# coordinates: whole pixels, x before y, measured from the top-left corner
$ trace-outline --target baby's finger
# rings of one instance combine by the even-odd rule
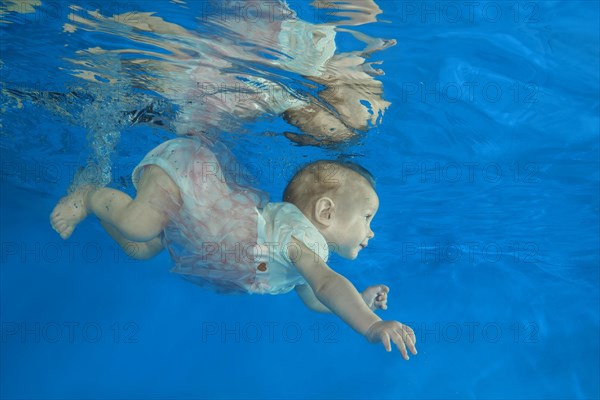
[[[415,347],[416,339],[414,335],[406,335],[404,341],[406,345],[413,355],[415,355],[417,354],[416,345]]]
[[[416,337],[414,333],[413,329],[408,326],[402,324],[400,333],[403,338],[406,345],[413,355],[417,355],[416,345],[415,347],[416,341]]]
[[[405,360],[409,360],[409,358],[404,341],[401,336],[401,334],[398,334],[394,336],[393,340],[401,354]]]
[[[416,340],[416,336],[412,328],[408,327],[410,326],[403,325],[403,329],[406,333],[411,339],[414,345],[418,341]]]
[[[375,303],[378,308],[385,310],[387,309],[387,299],[383,299],[381,300],[377,300],[376,303]]]
[[[381,338],[381,340],[387,352],[391,352],[391,346],[390,337],[388,333],[387,332],[383,332]]]
[[[416,345],[417,340],[416,337],[415,333],[413,332],[411,332],[410,337],[414,345]]]

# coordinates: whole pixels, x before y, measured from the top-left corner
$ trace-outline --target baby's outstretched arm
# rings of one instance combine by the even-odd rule
[[[378,309],[387,310],[387,293],[389,292],[389,288],[384,285],[377,285],[369,287],[362,292],[361,295],[368,307],[373,311]],[[309,285],[300,285],[295,288],[296,292],[307,307],[314,311],[324,313],[331,313],[331,310],[321,303],[317,298]]]
[[[300,285],[296,286],[295,290],[305,305],[310,309],[317,312],[328,313],[332,311],[319,301],[311,287],[308,285]]]
[[[295,265],[313,290],[316,298],[326,307],[338,316],[351,327],[364,336],[372,343],[382,343],[387,351],[391,351],[391,341],[395,344],[405,359],[408,359],[407,346],[413,355],[417,353],[415,346],[415,337],[412,329],[396,321],[382,321],[369,307],[361,295],[346,278],[332,270],[324,261],[297,239],[293,238],[294,243],[302,250],[299,256],[297,253],[293,259]]]

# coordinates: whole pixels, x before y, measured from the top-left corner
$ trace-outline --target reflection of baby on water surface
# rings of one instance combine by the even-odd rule
[[[232,18],[221,20],[221,24],[246,40],[250,37],[250,41],[280,52],[269,64],[264,57],[260,58],[263,64],[302,76],[307,79],[307,85],[324,87],[317,96],[309,96],[299,99],[297,93],[291,93],[275,83],[277,79],[267,83],[265,89],[271,91],[263,94],[258,89],[259,98],[253,105],[259,104],[267,112],[275,115],[282,114],[287,121],[317,139],[327,141],[342,141],[352,138],[357,130],[366,131],[370,125],[375,125],[389,104],[381,99],[382,90],[381,83],[371,76],[381,73],[365,63],[365,57],[372,52],[393,45],[393,41],[372,40],[369,48],[362,52],[337,54],[335,41],[338,30],[343,30],[331,24],[312,24],[299,18],[284,4],[280,4],[280,9],[274,8],[274,21],[268,22],[264,16],[259,23],[239,23]],[[361,0],[361,9],[379,10],[373,2]],[[263,82],[250,78],[248,84],[259,86]],[[307,137],[287,136],[293,139],[302,140]],[[352,7],[354,2],[345,2],[345,7]],[[259,39],[266,36],[273,38],[269,40]]]
[[[388,47],[396,42],[376,39],[330,24],[312,24],[301,19],[284,3],[250,1],[256,10],[254,15],[248,15],[247,1],[210,2],[203,8],[202,23],[210,27],[207,33],[191,31],[149,13],[139,13],[133,18],[125,19],[123,23],[135,30],[149,32],[162,40],[149,40],[149,44],[161,46],[169,54],[156,54],[158,61],[146,58],[135,62],[136,69],[147,68],[151,76],[160,76],[151,83],[152,89],[178,105],[180,109],[175,126],[179,134],[185,134],[192,129],[198,131],[236,130],[245,121],[266,115],[280,116],[310,136],[285,133],[294,141],[311,144],[345,141],[356,136],[357,131],[364,131],[379,122],[389,103],[382,99],[382,84],[373,77],[383,72],[373,68],[365,60],[371,53]],[[379,10],[371,0],[353,0],[337,4],[334,15],[343,15],[344,6],[364,18],[336,23],[348,25],[364,23],[374,19]],[[339,31],[346,32],[367,43],[363,51],[336,53],[336,37]],[[91,20],[79,19],[81,25],[92,25]],[[134,63],[124,59],[122,63]]]

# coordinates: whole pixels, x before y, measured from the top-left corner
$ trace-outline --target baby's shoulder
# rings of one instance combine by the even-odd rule
[[[264,218],[268,221],[280,223],[290,223],[298,220],[302,221],[307,218],[304,215],[294,204],[286,202],[269,202],[261,209],[259,211]]]

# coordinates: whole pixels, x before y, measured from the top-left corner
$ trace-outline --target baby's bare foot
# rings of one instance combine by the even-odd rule
[[[86,197],[94,187],[92,186],[81,186],[72,193],[62,198],[55,207],[50,216],[50,221],[53,228],[57,233],[59,233],[62,239],[66,239],[70,237],[75,228],[89,213],[86,203]]]

